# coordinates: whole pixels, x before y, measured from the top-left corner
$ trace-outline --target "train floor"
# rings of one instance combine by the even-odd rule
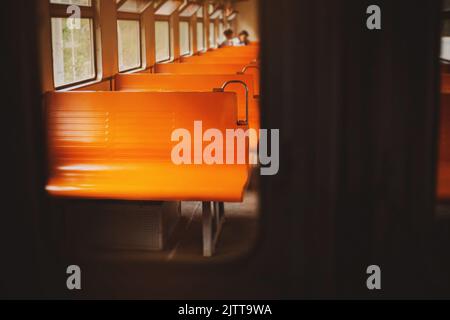
[[[217,244],[216,252],[214,258],[216,259],[229,258],[236,255],[240,255],[250,250],[256,239],[257,234],[258,212],[258,195],[254,192],[248,192],[243,203],[231,203],[225,204],[225,210],[226,220],[219,240]],[[198,202],[187,202],[182,204],[182,218],[180,234],[173,237],[175,241],[167,255],[166,259],[185,259],[190,260],[197,259],[202,253],[202,235],[201,208],[202,204]]]
[[[182,216],[166,249],[161,251],[106,250],[108,249],[73,251],[64,255],[63,260],[48,270],[47,277],[52,278],[58,273],[54,287],[69,298],[120,299],[213,299],[236,298],[249,299],[261,296],[266,298],[267,284],[258,273],[258,269],[247,265],[247,257],[251,256],[257,242],[259,227],[259,196],[257,192],[251,191],[245,194],[244,203],[225,203],[225,221],[216,249],[216,253],[210,258],[203,257],[201,202],[182,202]],[[67,291],[65,285],[66,281],[65,274],[60,272],[65,266],[74,264],[80,265],[83,276],[83,290],[77,292]],[[242,290],[235,291],[238,284],[242,286]],[[49,297],[53,297],[51,292]]]
[[[166,250],[161,251],[131,251],[127,250],[109,251],[101,251],[91,252],[86,255],[89,260],[93,259],[127,261],[150,261],[170,263],[208,263],[219,262],[224,260],[237,258],[246,254],[254,247],[258,234],[258,193],[254,191],[250,191],[245,194],[244,203],[225,203],[225,221],[216,247],[216,251],[213,257],[205,258],[202,254],[202,214],[201,210],[202,206],[202,202],[183,202],[181,205],[181,218],[168,242]]]

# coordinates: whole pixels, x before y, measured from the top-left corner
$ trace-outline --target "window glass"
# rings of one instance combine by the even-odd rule
[[[212,22],[210,22],[209,27],[209,32],[210,48],[215,48],[216,46],[215,28],[215,24]]]
[[[150,3],[150,0],[128,0],[124,2],[123,2],[119,8],[118,7],[118,11],[123,12],[139,13],[143,12],[143,10],[147,8]],[[117,4],[119,4],[120,0],[117,0]]]
[[[170,47],[170,25],[168,21],[155,21],[155,43],[156,61],[158,62],[170,60],[171,56]]]
[[[225,41],[224,30],[225,32],[224,28],[224,24],[225,23],[221,22],[219,24],[219,31],[218,29],[219,37],[219,43],[221,43]]]
[[[119,71],[124,71],[133,69],[141,67],[141,54],[140,31],[140,25],[139,21],[129,20],[118,20],[118,42],[119,64]]]
[[[190,48],[190,27],[189,22],[184,21],[180,21],[180,54],[182,55],[186,55],[190,54],[191,49]]]
[[[442,29],[441,44],[441,58],[446,60],[450,60],[450,20],[444,20]]]
[[[202,18],[203,18],[203,7],[199,7],[201,8],[197,11],[197,17]]]
[[[94,55],[93,26],[92,19],[81,19],[78,27],[73,25],[71,19],[63,18],[51,18],[53,63],[54,81],[55,87],[59,87],[70,84],[76,83],[95,78],[95,62]]]
[[[153,5],[155,9],[159,7],[165,0],[154,0]]]
[[[203,51],[205,48],[204,29],[203,26],[203,22],[197,22],[197,50],[199,51]]]
[[[91,0],[50,0],[50,3],[59,4],[77,5],[82,6],[91,6]]]

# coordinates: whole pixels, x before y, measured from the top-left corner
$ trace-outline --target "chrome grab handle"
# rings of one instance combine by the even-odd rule
[[[243,71],[238,72],[238,75],[242,75],[246,73],[248,69],[255,68],[253,69],[258,69],[259,71],[259,66],[252,64],[248,64],[250,65],[246,65],[242,70]]]
[[[231,84],[240,84],[245,87],[246,97],[246,119],[244,120],[239,120],[238,118],[237,125],[240,126],[248,126],[249,122],[249,90],[247,85],[244,81],[238,80],[232,80],[225,82],[221,88],[217,88],[213,89],[213,92],[224,92],[227,86]]]

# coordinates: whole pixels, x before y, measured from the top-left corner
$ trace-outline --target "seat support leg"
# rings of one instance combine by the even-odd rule
[[[203,235],[203,255],[206,257],[210,257],[214,255],[217,242],[218,242],[224,221],[225,216],[224,211],[224,203],[202,202],[202,213]]]

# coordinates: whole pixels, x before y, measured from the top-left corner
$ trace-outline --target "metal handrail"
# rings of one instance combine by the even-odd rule
[[[237,125],[240,126],[248,126],[249,122],[249,90],[247,85],[244,81],[238,80],[230,80],[226,82],[225,82],[221,88],[216,88],[212,90],[215,92],[224,92],[227,86],[231,84],[240,84],[245,87],[246,97],[246,119],[244,120],[239,120],[238,118]]]
[[[258,69],[260,69],[259,66],[251,64],[247,65],[242,69],[243,70],[237,73],[240,75],[241,75],[245,74],[247,70],[252,68],[260,70]]]

